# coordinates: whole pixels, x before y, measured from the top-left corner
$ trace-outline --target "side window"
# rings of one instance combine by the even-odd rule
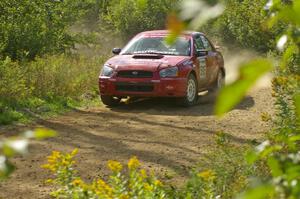
[[[199,36],[195,38],[195,44],[196,50],[204,50],[205,48],[205,47],[200,37]]]
[[[203,43],[205,49],[211,51],[212,49],[212,47],[209,41],[202,35],[200,36]]]

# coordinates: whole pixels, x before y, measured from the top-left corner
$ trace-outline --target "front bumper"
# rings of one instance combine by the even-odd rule
[[[99,84],[100,94],[103,95],[117,96],[123,97],[128,96],[151,97],[182,97],[186,95],[186,85],[187,79],[178,77],[174,78],[148,79],[138,78],[109,78],[99,76]]]

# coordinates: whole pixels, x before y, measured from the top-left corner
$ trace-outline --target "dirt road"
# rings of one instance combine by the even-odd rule
[[[76,110],[52,119],[38,119],[35,123],[28,125],[8,126],[0,128],[0,136],[11,135],[11,132],[18,133],[30,128],[41,127],[49,128],[58,131],[60,136],[44,141],[33,141],[28,156],[15,158],[14,162],[18,166],[16,171],[7,182],[0,183],[0,198],[10,199],[23,198],[29,199],[34,198],[49,198],[48,194],[51,188],[43,182],[51,176],[39,167],[46,162],[46,156],[54,150],[69,152],[75,148],[80,149],[77,158],[78,169],[86,181],[95,177],[107,177],[106,162],[111,159],[119,160],[124,163],[135,154],[141,161],[146,169],[152,169],[162,176],[167,172],[175,173],[175,179],[183,179],[187,176],[189,167],[197,162],[199,158],[210,150],[214,150],[216,133],[222,131],[227,134],[235,143],[240,144],[250,141],[254,139],[259,140],[268,129],[268,125],[260,120],[261,112],[271,112],[271,96],[269,88],[259,88],[251,92],[241,104],[220,120],[213,115],[213,103],[210,103],[206,96],[202,97],[199,105],[189,108],[179,108],[168,100],[159,100],[155,99],[142,101],[130,104],[124,104],[116,108],[111,109],[104,107],[100,107]]]
[[[125,163],[133,155],[138,156],[145,168],[152,169],[163,175],[164,171],[176,173],[175,178],[180,179],[186,177],[189,166],[195,164],[200,157],[209,150],[213,150],[215,144],[214,139],[216,132],[222,131],[228,134],[235,143],[244,143],[253,139],[260,139],[268,128],[266,124],[260,121],[260,116],[262,112],[270,111],[270,89],[261,89],[250,94],[240,105],[221,120],[216,119],[212,114],[213,104],[204,102],[194,107],[188,108],[180,108],[166,100],[148,100],[118,107],[113,109],[102,107],[79,110],[75,110],[57,118],[44,120],[40,119],[35,123],[29,126],[19,126],[1,128],[1,132],[18,132],[39,126],[53,129],[60,133],[58,137],[44,141],[35,141],[30,149],[30,154],[26,157],[15,158],[15,162],[18,168],[9,180],[0,185],[0,198],[10,199],[19,198],[48,198],[49,187],[43,183],[50,175],[39,167],[45,162],[46,157],[53,150],[68,152],[75,148],[79,148],[79,154],[77,159],[79,171],[87,180],[96,177],[104,177],[107,173],[106,162],[111,159],[115,159]]]

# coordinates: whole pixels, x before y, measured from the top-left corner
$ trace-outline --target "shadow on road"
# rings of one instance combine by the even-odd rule
[[[190,107],[182,107],[176,103],[176,99],[172,98],[149,98],[133,100],[130,100],[126,102],[122,102],[119,106],[110,108],[111,111],[116,112],[124,113],[131,112],[139,113],[143,112],[147,114],[154,115],[173,115],[196,116],[206,116],[213,115],[215,102],[214,97],[210,96],[208,94],[199,96],[199,99],[197,105]],[[239,105],[238,105],[233,109],[246,110],[254,106],[255,102],[251,96],[246,96]]]

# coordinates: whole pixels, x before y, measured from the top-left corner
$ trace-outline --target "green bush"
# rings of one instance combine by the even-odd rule
[[[55,56],[48,56],[44,58],[38,58],[34,61],[28,63],[23,67],[26,68],[26,78],[28,86],[32,88],[32,95],[39,98],[49,100],[47,99],[61,98],[80,99],[84,94],[95,96],[98,86],[97,82],[98,78],[98,74],[101,68],[104,61],[103,57],[95,57],[93,58],[73,55],[69,56],[63,55],[57,55]]]
[[[266,20],[266,15],[262,8],[265,6],[266,1],[256,0],[226,0],[225,3],[226,7],[224,12],[222,16],[213,20],[208,22],[202,29],[205,32],[207,32],[212,35],[219,40],[223,40],[224,43],[230,44],[234,43],[240,47],[246,48],[250,48],[262,52],[267,52],[271,50],[275,50],[276,36],[279,33],[286,27],[282,24],[278,24],[271,29],[269,29]]]
[[[7,58],[3,61],[0,60],[0,102],[6,102],[11,104],[15,104],[19,101],[23,100],[31,94],[31,90],[30,89],[26,84],[26,80],[24,72],[24,68],[17,63],[18,62],[14,62],[9,58]]]
[[[74,47],[75,43],[80,41],[78,37],[68,29],[86,13],[86,8],[90,5],[88,0],[80,1],[82,0],[55,0],[51,1],[37,0],[12,0],[8,1],[0,1],[0,60],[8,56],[15,60],[28,59],[32,59],[37,55],[42,55],[50,53],[62,53],[69,49]]]
[[[70,106],[72,107],[78,105],[81,101],[92,100],[98,96],[98,76],[105,57],[85,57],[77,55],[60,55],[47,56],[43,58],[36,58],[35,61],[27,62],[13,62],[8,58],[0,63],[0,123],[5,124],[24,118],[30,112],[38,113],[49,112],[61,112]]]
[[[131,37],[140,32],[148,30],[159,29],[165,29],[167,14],[175,8],[178,1],[170,0],[123,0],[117,1],[113,0],[110,4],[107,9],[107,13],[103,15],[103,22],[109,25],[108,28],[118,32],[124,40],[128,40]]]

